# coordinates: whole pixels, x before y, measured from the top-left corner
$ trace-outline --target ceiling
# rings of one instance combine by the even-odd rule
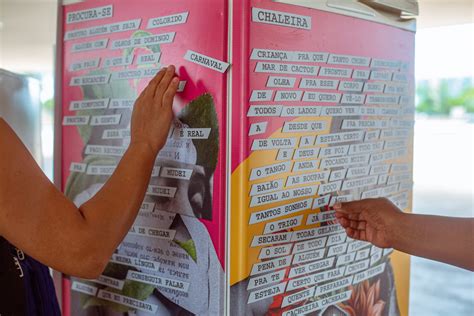
[[[54,45],[56,38],[56,18],[57,0],[0,0],[0,68],[4,68],[18,72],[51,72],[53,68],[54,54]],[[459,24],[474,23],[474,0],[420,0],[420,16],[418,20],[418,29],[423,28]]]

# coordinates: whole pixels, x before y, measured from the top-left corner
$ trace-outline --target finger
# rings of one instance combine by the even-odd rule
[[[337,220],[340,224],[342,226],[345,228],[348,227],[350,227],[350,222],[347,218],[341,217],[342,218],[337,218]]]
[[[363,211],[371,201],[369,200],[358,200],[360,201],[345,202],[343,203],[339,202],[334,205],[334,209],[337,211],[348,214],[352,213],[356,213],[357,214]]]
[[[178,77],[174,77],[171,82],[163,96],[163,100],[162,105],[166,107],[172,107],[174,97],[175,97],[179,84],[179,79]]]
[[[167,89],[175,75],[175,67],[172,65],[168,67],[166,72],[163,78],[157,87],[154,95],[155,101],[160,102],[162,101],[163,95]]]
[[[360,233],[360,240],[367,241],[367,235],[365,230],[359,231]]]
[[[366,226],[366,222],[364,221],[350,221],[350,227],[357,230],[365,230]]]
[[[167,71],[167,68],[165,67],[161,69],[149,83],[147,87],[145,89],[143,93],[145,98],[153,98],[158,85],[160,83]]]

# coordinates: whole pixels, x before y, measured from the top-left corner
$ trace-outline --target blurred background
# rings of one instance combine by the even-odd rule
[[[416,74],[417,88],[416,103],[414,189],[414,212],[418,213],[468,217],[474,216],[474,32],[474,13],[473,0],[420,0],[420,13],[416,38]],[[36,141],[40,146],[40,155],[38,159],[47,175],[52,179],[53,175],[54,71],[57,0],[0,0],[0,68],[7,77],[17,77],[13,73],[22,75],[19,80],[23,80],[31,93],[30,111],[41,111],[41,123],[38,127],[40,138]],[[412,257],[411,273],[410,315],[444,315],[474,316],[474,273],[428,260]],[[0,87],[6,88],[5,83],[0,82]]]

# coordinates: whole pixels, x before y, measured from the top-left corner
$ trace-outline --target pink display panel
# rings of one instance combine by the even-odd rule
[[[217,315],[223,313],[224,291],[225,225],[226,112],[227,8],[226,1],[212,0],[197,1],[191,0],[169,1],[163,0],[107,1],[89,0],[84,2],[63,7],[63,27],[64,32],[62,72],[62,149],[62,187],[67,196],[78,205],[84,203],[98,191],[113,171],[130,140],[130,117],[135,99],[161,67],[174,63],[181,81],[181,88],[174,105],[175,118],[166,146],[159,154],[142,208],[130,232],[115,252],[102,276],[96,280],[63,279],[63,309],[65,315],[124,315],[128,313],[166,315]]]

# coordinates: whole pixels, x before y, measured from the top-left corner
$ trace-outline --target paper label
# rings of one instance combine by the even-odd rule
[[[279,269],[288,267],[291,263],[292,254],[288,256],[274,259],[254,264],[251,270],[250,276],[261,274],[267,272],[271,272]]]
[[[113,67],[128,66],[132,64],[134,59],[134,56],[130,55],[132,56],[126,56],[116,57],[106,58],[104,61],[104,67],[109,68],[109,67]]]
[[[343,157],[327,158],[322,159],[320,167],[323,169],[335,168],[340,167],[344,167],[367,164],[369,161],[370,156],[369,154],[365,154],[363,155],[347,156]]]
[[[70,82],[70,86],[74,86],[95,85],[99,85],[108,84],[110,80],[111,75],[109,74],[107,75],[96,75],[86,76],[76,77],[72,77]]]
[[[93,59],[85,60],[73,63],[70,65],[69,69],[71,72],[78,71],[93,69],[98,68],[100,63],[100,58],[97,58]]]
[[[184,13],[180,13],[161,17],[153,18],[148,21],[147,29],[150,29],[164,27],[174,25],[183,24],[187,22],[187,17],[188,19],[189,12],[182,12]]]
[[[330,93],[310,92],[306,91],[304,94],[303,99],[302,101],[307,102],[329,103],[338,103],[341,99],[341,94],[339,93]]]
[[[171,43],[173,42],[176,34],[175,32],[168,32],[170,33],[157,34],[146,36],[134,38],[129,38],[116,40],[112,42],[111,49],[114,50],[130,48],[139,47],[147,47],[155,45]]]
[[[127,280],[130,280],[151,285],[159,287],[163,287],[187,293],[189,289],[190,284],[181,280],[173,279],[166,278],[154,275],[145,274],[140,272],[129,270],[127,274]]]
[[[266,87],[270,87],[275,88],[281,87],[292,88],[295,86],[296,82],[296,78],[289,77],[269,76]]]
[[[251,197],[250,207],[252,207],[264,205],[287,200],[305,197],[311,196],[316,194],[317,190],[317,186],[308,186],[304,187],[286,190],[257,196]]]
[[[175,236],[176,232],[175,230],[162,229],[150,227],[140,226],[135,225],[130,228],[129,233],[129,234],[160,239],[173,240]]]
[[[352,74],[352,69],[344,68],[343,68],[322,67],[321,68],[319,74],[319,76],[326,77],[335,77],[346,78],[350,78]]]
[[[360,115],[360,107],[358,106],[343,106],[340,105],[336,106],[325,106],[321,107],[321,116],[328,116],[332,117],[339,116],[356,116]]]
[[[327,181],[329,176],[329,171],[326,170],[324,171],[304,174],[292,176],[287,177],[286,186],[289,187],[297,185],[308,184],[319,183],[325,181]]]
[[[161,170],[161,177],[166,178],[179,179],[186,180],[190,180],[193,173],[193,169],[185,169],[175,168],[163,167]]]
[[[327,158],[341,156],[347,155],[348,151],[349,151],[350,145],[343,145],[341,146],[337,146],[321,148],[319,157],[320,156],[322,158]]]
[[[122,147],[114,146],[109,146],[91,145],[87,145],[86,147],[85,154],[88,155],[109,156],[123,156],[123,153],[124,155],[126,149]]]
[[[101,275],[93,282],[107,286],[113,288],[120,290],[122,290],[125,282],[122,280],[121,280],[103,275]]]
[[[345,288],[351,285],[353,280],[353,276],[350,276],[339,280],[324,284],[318,285],[315,292],[315,295],[322,295],[333,292],[340,289]]]
[[[158,262],[137,258],[125,256],[123,255],[113,254],[110,260],[110,262],[137,268],[138,269],[143,269],[151,271],[158,271],[158,269],[160,265]]]
[[[116,125],[120,124],[121,117],[121,113],[116,115],[110,115],[96,116],[92,116],[90,124],[92,126],[103,126]]]
[[[348,246],[347,242],[343,244],[335,245],[330,247],[327,254],[328,257],[333,256],[338,256],[343,254],[346,253]]]
[[[65,41],[78,39],[83,38],[109,34],[114,33],[124,32],[139,29],[141,23],[141,19],[132,20],[115,23],[96,26],[88,28],[78,29],[66,32],[64,37]]]
[[[331,90],[335,90],[337,89],[339,84],[339,80],[327,79],[319,79],[303,78],[300,83],[300,84],[299,88],[306,89],[320,89]]]
[[[130,130],[128,129],[121,129],[113,130],[115,129],[112,129],[108,130],[104,130],[103,134],[102,139],[122,139],[128,137],[130,137]]]
[[[317,169],[318,169],[320,161],[318,160],[309,160],[307,161],[297,161],[295,162],[293,167],[292,172],[309,171],[314,171]]]
[[[293,148],[296,146],[297,142],[297,138],[272,138],[268,139],[258,139],[254,140],[252,146],[251,150],[263,150],[280,149],[284,149]]]
[[[80,126],[87,125],[89,124],[90,116],[64,116],[62,125],[65,126]]]
[[[368,67],[370,64],[371,59],[367,57],[354,56],[348,55],[344,55],[330,54],[329,58],[327,63],[330,64],[347,65]]]
[[[280,149],[278,152],[276,160],[279,161],[284,160],[288,160],[292,158],[293,156],[294,150],[292,149]]]
[[[333,224],[335,225],[331,225],[320,227],[303,230],[295,231],[293,232],[292,241],[300,241],[325,236],[344,231],[344,229],[338,224]]]
[[[277,285],[266,288],[259,290],[254,291],[250,293],[249,298],[247,303],[249,304],[278,295],[284,293],[285,287],[286,289],[287,282],[284,282]]]
[[[299,147],[306,147],[313,146],[315,141],[315,136],[309,135],[311,136],[302,136],[300,142]]]
[[[287,74],[292,74],[305,75],[318,76],[319,66],[315,66],[292,64],[275,63],[267,62],[258,62],[255,69],[255,72],[260,73],[264,73]]]
[[[362,91],[364,84],[363,82],[357,81],[341,81],[339,88],[340,91],[360,92]]]
[[[323,211],[325,212],[321,212],[314,214],[309,214],[306,223],[306,225],[312,225],[325,222],[332,221],[336,220],[335,213],[335,211]]]
[[[349,168],[347,174],[347,179],[350,179],[355,178],[368,176],[370,171],[370,166],[365,166],[361,167],[357,167]]]
[[[261,179],[266,177],[275,175],[288,172],[290,171],[292,163],[289,161],[285,162],[284,162],[261,167],[252,169],[250,177],[251,182],[253,180]]]
[[[309,116],[313,117],[315,116],[319,116],[321,112],[321,107],[319,106],[304,106],[298,105],[300,106],[284,106],[282,109],[281,116],[284,117],[294,117]]]
[[[176,194],[177,188],[175,187],[161,186],[149,185],[148,187],[147,194],[155,196],[167,197],[174,198],[175,194]]]
[[[159,310],[157,305],[152,304],[125,296],[108,291],[104,290],[99,290],[97,297],[104,300],[117,303],[123,305],[146,312],[154,314]]]
[[[253,105],[252,107],[251,105],[247,114],[248,117],[279,117],[281,114],[283,107],[284,106],[278,105],[270,105],[266,106],[260,105]]]
[[[288,13],[286,12],[278,11],[256,8],[252,8],[252,21],[258,23],[262,23],[280,26],[287,27],[309,30],[311,30],[311,24],[312,20],[310,16],[306,16]]]
[[[325,195],[327,196],[321,196],[317,198],[315,198],[312,207],[312,209],[315,209],[320,208],[329,205],[330,200],[331,196],[329,195]]]
[[[89,165],[87,169],[87,174],[90,175],[112,175],[116,168],[116,166],[115,165],[111,166],[99,165]]]
[[[251,245],[251,247],[265,246],[272,245],[276,245],[290,242],[292,234],[294,233],[291,232],[283,232],[285,233],[280,233],[264,235],[260,235],[254,236]]]
[[[313,239],[300,242],[294,244],[293,253],[293,254],[297,254],[299,253],[317,249],[324,248],[327,240],[327,237],[322,237],[314,239]]]
[[[276,95],[275,96],[275,101],[284,102],[296,102],[301,100],[303,93],[303,91],[277,91]]]
[[[362,141],[364,137],[364,131],[354,131],[356,132],[351,132],[337,133],[322,135],[318,135],[317,139],[315,144],[319,145],[322,144],[336,144],[340,143],[351,142]]]
[[[202,54],[195,52],[191,50],[188,50],[185,55],[184,59],[197,64],[216,71],[223,73],[226,71],[229,66],[229,64],[223,61],[218,60]]]
[[[135,99],[112,99],[110,102],[109,108],[112,109],[132,109],[135,103]]]
[[[311,199],[304,200],[268,209],[257,212],[251,213],[249,224],[254,224],[265,221],[291,214],[310,209],[312,201]]]
[[[291,51],[276,50],[266,49],[259,49],[255,48],[252,52],[250,60],[256,60],[279,61],[285,61],[292,62],[294,61],[303,62],[326,63],[329,55],[328,53],[320,52],[313,52]]]
[[[320,259],[324,258],[325,250],[326,249],[316,249],[318,250],[313,250],[306,252],[295,254],[292,264],[294,265],[297,264],[302,264]]]
[[[327,247],[332,246],[338,244],[344,243],[346,239],[347,236],[345,232],[343,233],[337,234],[328,236]]]
[[[369,264],[370,260],[369,259],[351,264],[346,267],[345,276],[357,273],[361,271],[365,270],[369,268]]]
[[[371,67],[374,68],[380,68],[399,69],[401,66],[401,61],[397,61],[384,59],[378,59],[374,58],[371,63]]]
[[[286,244],[284,245],[279,245],[271,247],[266,247],[261,249],[259,256],[260,261],[261,260],[266,259],[270,259],[272,258],[286,256],[291,254],[292,244]]]
[[[385,263],[383,263],[379,265],[362,272],[355,275],[354,276],[353,285],[357,284],[363,281],[378,275],[384,272],[385,267]]]
[[[367,119],[359,120],[351,120],[347,119],[349,120],[344,120],[342,125],[341,128],[342,130],[347,129],[362,129],[381,128],[379,129],[386,128],[390,128],[390,121],[388,120],[365,120]]]
[[[263,286],[268,286],[276,283],[280,283],[284,279],[285,275],[285,270],[281,270],[279,271],[256,277],[250,279],[246,290],[250,290],[262,287]]]
[[[344,179],[347,172],[347,169],[340,169],[338,170],[334,170],[332,171],[330,176],[329,181],[333,182],[334,181],[342,180]]]
[[[77,43],[73,44],[71,51],[73,53],[89,51],[98,50],[107,48],[108,40],[109,39],[102,39],[98,40],[89,42]]]
[[[302,148],[304,149],[298,149],[295,151],[293,159],[297,160],[298,159],[304,159],[313,158],[317,158],[320,150],[320,148],[310,148],[306,149]]]
[[[73,281],[71,288],[74,291],[86,294],[91,296],[95,296],[97,294],[98,288],[94,286],[80,282],[76,281]]]
[[[369,177],[347,180],[344,181],[342,186],[342,190],[351,190],[369,186],[376,185],[378,180],[378,176],[369,176]]]
[[[303,215],[299,215],[301,216],[297,216],[284,219],[275,222],[269,223],[265,225],[265,229],[263,231],[264,234],[268,234],[297,227],[300,226],[303,220]]]
[[[261,101],[271,101],[273,96],[273,90],[254,90],[251,95],[250,102]]]
[[[311,287],[311,288],[306,289],[287,296],[283,298],[282,304],[281,307],[283,308],[300,302],[310,298],[314,296],[315,287]]]
[[[87,169],[87,164],[81,163],[71,163],[70,168],[69,167],[70,172],[72,172],[85,173]]]
[[[108,107],[110,99],[97,99],[95,100],[74,101],[70,103],[70,108],[68,108],[72,111],[86,110],[99,109],[105,109]]]
[[[69,12],[66,17],[66,24],[71,24],[89,21],[110,18],[113,16],[113,5],[109,5],[105,6],[99,7],[78,11]]]
[[[351,253],[339,256],[337,259],[336,266],[346,265],[353,262],[355,260],[356,254],[354,251],[353,253]]]
[[[287,291],[295,290],[304,287],[309,287],[317,284],[321,282],[328,281],[339,278],[344,276],[345,267],[338,267],[340,268],[333,269],[318,273],[290,280],[288,283]]]
[[[361,79],[365,80],[369,79],[370,75],[370,71],[369,70],[365,70],[355,69],[352,76],[353,79]]]
[[[386,105],[397,105],[399,102],[400,97],[399,96],[389,95],[379,95],[373,94],[375,95],[368,95],[366,100],[366,104],[373,105],[377,104]]]
[[[289,274],[289,278],[292,278],[300,276],[306,274],[317,272],[328,269],[333,267],[335,259],[335,257],[330,257],[332,258],[328,258],[314,262],[312,262],[307,264],[294,267],[292,267]]]

